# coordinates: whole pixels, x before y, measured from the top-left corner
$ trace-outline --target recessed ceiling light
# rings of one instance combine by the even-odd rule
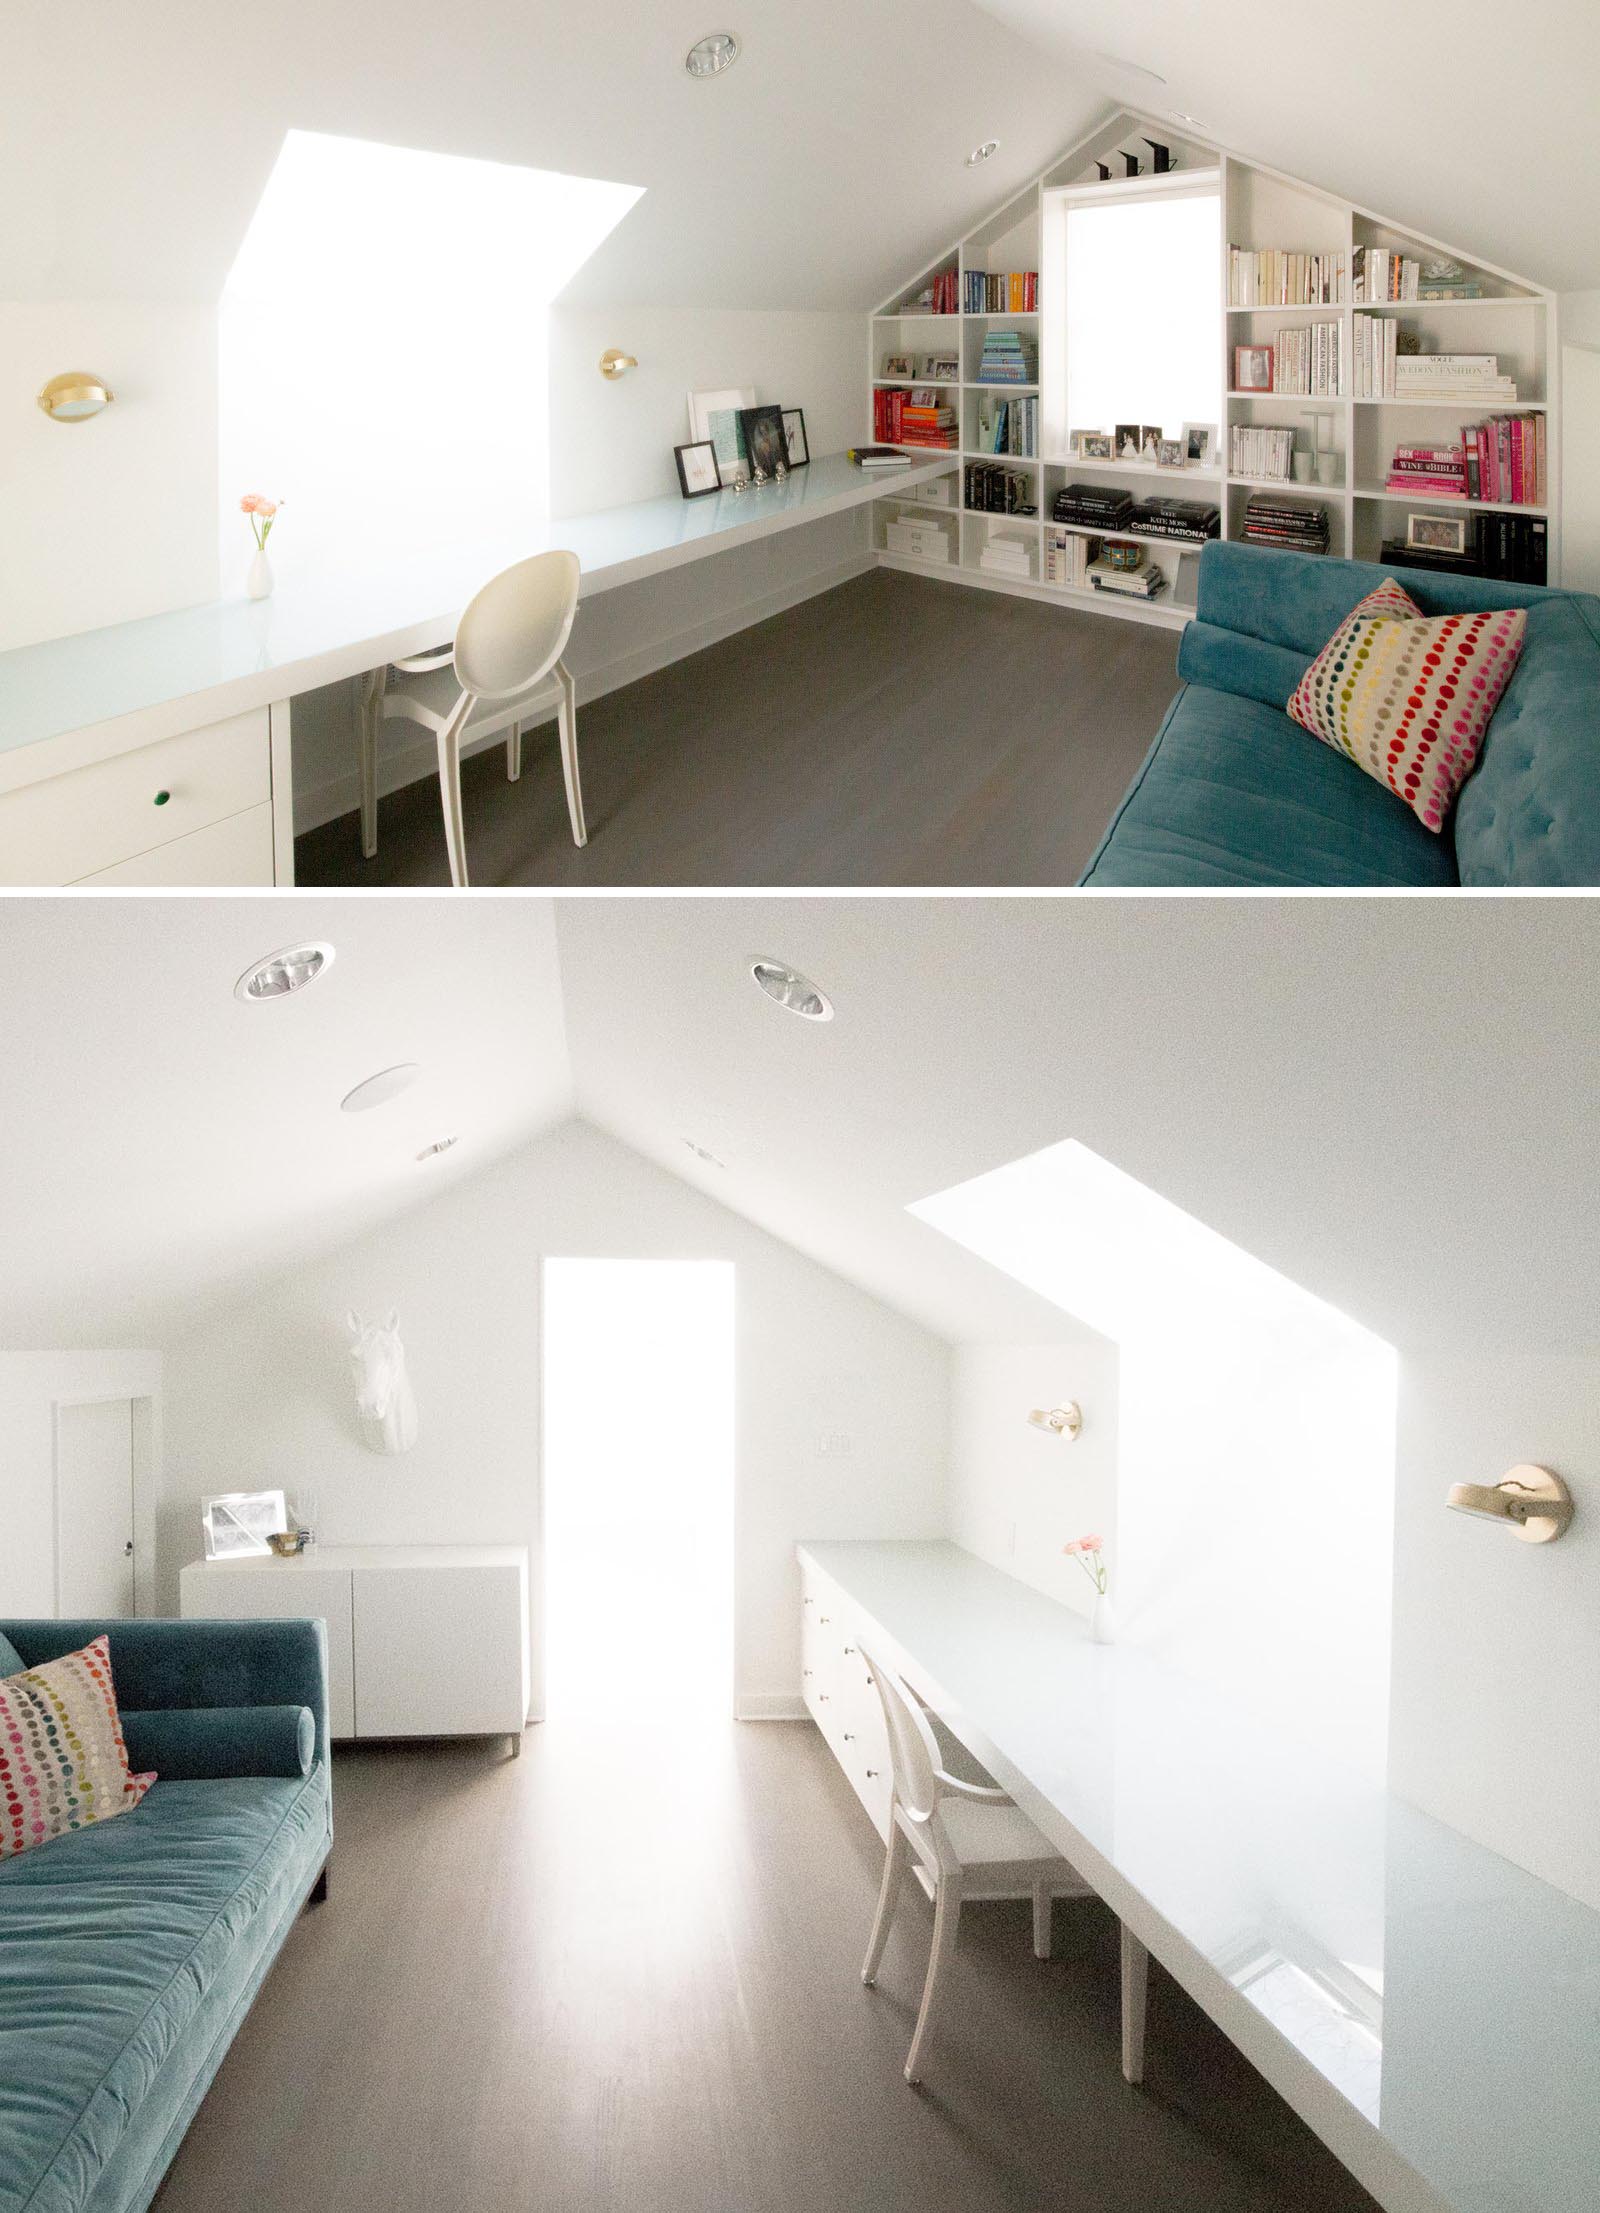
[[[1196,128],[1205,128],[1198,117],[1183,112],[1174,112],[1171,119],[1179,123]]]
[[[783,963],[765,958],[757,958],[751,962],[751,974],[764,993],[782,1007],[806,1019],[818,1022],[832,1020],[834,1010],[829,998],[807,977]]]
[[[1105,51],[1096,51],[1093,57],[1128,74],[1162,85],[1167,83],[1166,78],[1152,69]]]
[[[398,1064],[380,1071],[355,1086],[340,1102],[342,1113],[360,1113],[377,1107],[398,1096],[414,1084],[422,1072],[420,1063]]]
[[[248,1003],[264,1002],[285,997],[301,990],[333,963],[335,948],[327,942],[307,942],[282,949],[260,959],[238,979],[234,988],[236,998]]]
[[[459,1142],[456,1134],[449,1134],[424,1147],[416,1156],[417,1163],[423,1163],[447,1152]]]
[[[966,167],[978,167],[988,160],[999,150],[999,140],[989,139],[977,146],[966,158]]]
[[[740,47],[736,36],[729,31],[711,33],[697,41],[688,51],[684,65],[688,75],[695,80],[709,79],[727,71],[738,58]]]

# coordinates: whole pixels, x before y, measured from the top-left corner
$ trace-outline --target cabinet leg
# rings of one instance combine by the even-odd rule
[[[314,1905],[326,1902],[329,1894],[329,1863],[325,1861],[308,1895],[307,1904]]]
[[[519,1731],[511,1734],[509,1738],[510,1750],[510,1756],[515,1759],[521,1757],[523,1748],[522,1735]]]

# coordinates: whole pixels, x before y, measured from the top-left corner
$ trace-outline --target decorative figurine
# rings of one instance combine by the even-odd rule
[[[1125,173],[1128,178],[1138,177],[1141,173],[1140,166],[1140,157],[1124,150],[1122,157],[1125,163]]]
[[[1152,148],[1154,158],[1153,173],[1158,174],[1170,173],[1171,169],[1170,147],[1147,137],[1144,142]]]

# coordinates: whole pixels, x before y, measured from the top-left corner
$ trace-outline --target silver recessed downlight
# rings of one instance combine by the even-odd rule
[[[419,1164],[446,1153],[458,1143],[458,1135],[451,1134],[444,1136],[425,1147],[415,1156]]]
[[[422,1072],[420,1064],[406,1063],[392,1066],[376,1073],[355,1086],[339,1103],[343,1113],[361,1113],[377,1107],[400,1095],[414,1084]]]
[[[319,941],[304,943],[281,949],[260,959],[238,979],[234,988],[236,998],[247,1003],[261,1003],[289,996],[301,990],[332,964],[336,951],[331,944]]]
[[[758,957],[752,961],[750,972],[763,992],[785,1009],[808,1020],[821,1022],[833,1019],[834,1011],[831,1001],[809,978],[785,964],[768,958]]]
[[[695,80],[709,79],[723,73],[733,65],[740,52],[739,42],[732,32],[723,31],[709,34],[697,41],[688,51],[684,65],[688,75]]]
[[[966,167],[976,167],[982,165],[998,151],[999,141],[995,139],[988,139],[975,148],[966,158]]]

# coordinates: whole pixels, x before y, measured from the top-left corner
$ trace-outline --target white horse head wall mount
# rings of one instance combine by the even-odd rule
[[[415,1444],[417,1424],[415,1403],[406,1370],[405,1353],[399,1334],[397,1313],[392,1309],[382,1321],[365,1322],[352,1310],[345,1316],[351,1337],[351,1364],[357,1392],[357,1413],[362,1442],[373,1451],[395,1455],[408,1451]]]

